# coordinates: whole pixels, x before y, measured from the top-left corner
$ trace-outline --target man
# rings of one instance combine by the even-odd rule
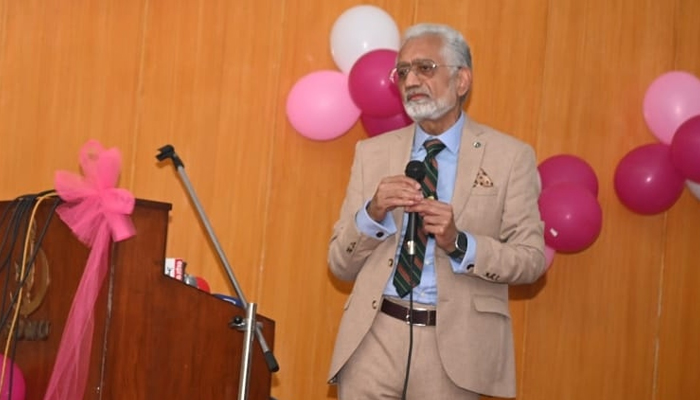
[[[392,78],[398,86],[407,112],[417,124],[358,142],[345,199],[329,245],[329,268],[338,279],[355,281],[341,320],[329,376],[330,382],[338,382],[339,399],[478,399],[480,394],[503,397],[515,397],[514,350],[508,304],[508,284],[534,283],[545,270],[543,227],[537,204],[540,188],[534,152],[530,145],[469,119],[462,109],[472,83],[471,51],[460,33],[447,26],[421,23],[406,30]],[[425,185],[403,174],[409,160],[424,160],[425,178],[415,177]],[[420,217],[415,238],[405,227],[411,213]]]

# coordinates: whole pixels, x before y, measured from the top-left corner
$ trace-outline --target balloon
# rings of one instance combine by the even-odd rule
[[[413,123],[410,117],[406,113],[404,110],[398,114],[388,117],[375,117],[363,114],[359,117],[369,137],[376,136],[383,133],[407,126]]]
[[[700,114],[684,122],[677,130],[671,142],[670,153],[671,160],[673,164],[684,178],[693,181],[700,181]]]
[[[673,71],[661,75],[650,85],[646,92],[643,103],[643,112],[647,125],[658,140],[665,144],[670,144],[677,129],[682,123],[691,117],[700,114],[700,79],[687,72],[681,71]]]
[[[566,182],[576,183],[588,189],[596,198],[598,194],[598,179],[592,167],[584,160],[574,155],[560,154],[548,158],[541,163],[538,167],[539,174],[541,179],[542,189],[557,183]]]
[[[590,246],[598,236],[602,227],[602,210],[596,198],[589,190],[578,184],[567,182],[561,182],[548,187],[541,192],[538,202],[542,220],[545,224],[545,244],[559,252],[578,252]]]
[[[2,364],[6,362],[4,380],[0,389],[0,400],[25,400],[26,389],[25,382],[21,369],[9,358],[7,358],[0,354],[0,369],[2,369]],[[11,384],[11,394],[10,391],[10,382]]]
[[[286,104],[287,117],[294,128],[302,135],[313,140],[331,140],[343,135],[359,120],[360,111],[351,99],[348,89],[347,76],[339,71],[322,70],[308,74],[295,83],[288,96]]]
[[[385,11],[375,6],[369,5],[360,5],[348,9],[338,17],[332,28],[330,38],[330,44],[332,56],[339,69],[344,73],[348,73],[355,62],[363,55],[371,50],[382,49],[399,50],[400,37],[398,28],[392,17]]]
[[[691,181],[686,181],[686,185],[690,191],[696,199],[700,200],[700,183],[695,182]]]
[[[393,50],[380,49],[371,51],[361,56],[351,68],[348,79],[350,95],[363,114],[379,117],[386,117],[396,115],[404,110],[400,94],[395,84],[389,79],[389,75],[396,62],[397,52]]]
[[[554,259],[556,253],[555,249],[547,245],[545,245],[544,251],[546,262],[545,271],[549,270],[550,267]]]
[[[682,194],[684,179],[671,163],[669,146],[662,143],[642,145],[634,149],[621,159],[615,171],[614,180],[615,191],[623,204],[633,211],[642,214],[655,214],[666,210],[674,204]]]

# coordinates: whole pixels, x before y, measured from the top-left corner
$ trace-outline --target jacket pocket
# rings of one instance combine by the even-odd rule
[[[490,296],[474,296],[473,299],[474,308],[479,312],[488,313],[494,313],[502,315],[505,317],[510,318],[510,314],[508,302],[496,297]]]

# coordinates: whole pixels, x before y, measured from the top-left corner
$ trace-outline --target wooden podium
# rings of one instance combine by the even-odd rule
[[[112,246],[108,272],[95,306],[95,326],[87,386],[84,399],[116,400],[157,399],[237,399],[245,333],[228,326],[235,316],[246,317],[245,310],[182,282],[163,275],[170,204],[138,200],[131,218],[136,228],[136,236]],[[35,269],[26,283],[23,303],[36,309],[23,308],[18,327],[22,339],[18,341],[14,359],[24,375],[27,391],[26,400],[40,400],[44,396],[55,360],[64,326],[90,250],[78,240],[56,214],[52,216],[35,262]],[[270,396],[271,375],[256,339],[253,344],[248,399],[268,400]],[[12,248],[12,263],[1,270],[0,280],[10,279],[13,296],[16,291],[24,237],[20,235]],[[41,203],[35,221],[35,241],[51,213],[53,200]],[[262,332],[271,350],[274,342],[274,321],[259,315],[256,321],[262,324]],[[1,234],[8,239],[9,212],[0,223]],[[12,202],[0,202],[0,213],[12,211]],[[0,251],[0,257],[5,261],[10,249],[8,241]],[[1,338],[7,339],[10,317],[3,327]],[[43,339],[39,327],[49,327]],[[5,291],[5,301],[9,304],[10,292]]]

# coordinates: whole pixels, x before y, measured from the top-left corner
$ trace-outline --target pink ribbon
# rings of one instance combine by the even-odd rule
[[[63,170],[55,173],[55,190],[64,202],[57,209],[58,215],[81,241],[91,249],[86,265],[69,313],[59,347],[57,356],[44,400],[70,400],[83,398],[87,381],[94,326],[94,305],[108,269],[108,257],[111,241],[120,241],[135,235],[135,229],[129,216],[134,208],[134,196],[127,190],[116,188],[121,166],[121,156],[118,150],[114,148],[106,150],[96,140],[90,140],[82,147],[79,159],[83,177]]]

